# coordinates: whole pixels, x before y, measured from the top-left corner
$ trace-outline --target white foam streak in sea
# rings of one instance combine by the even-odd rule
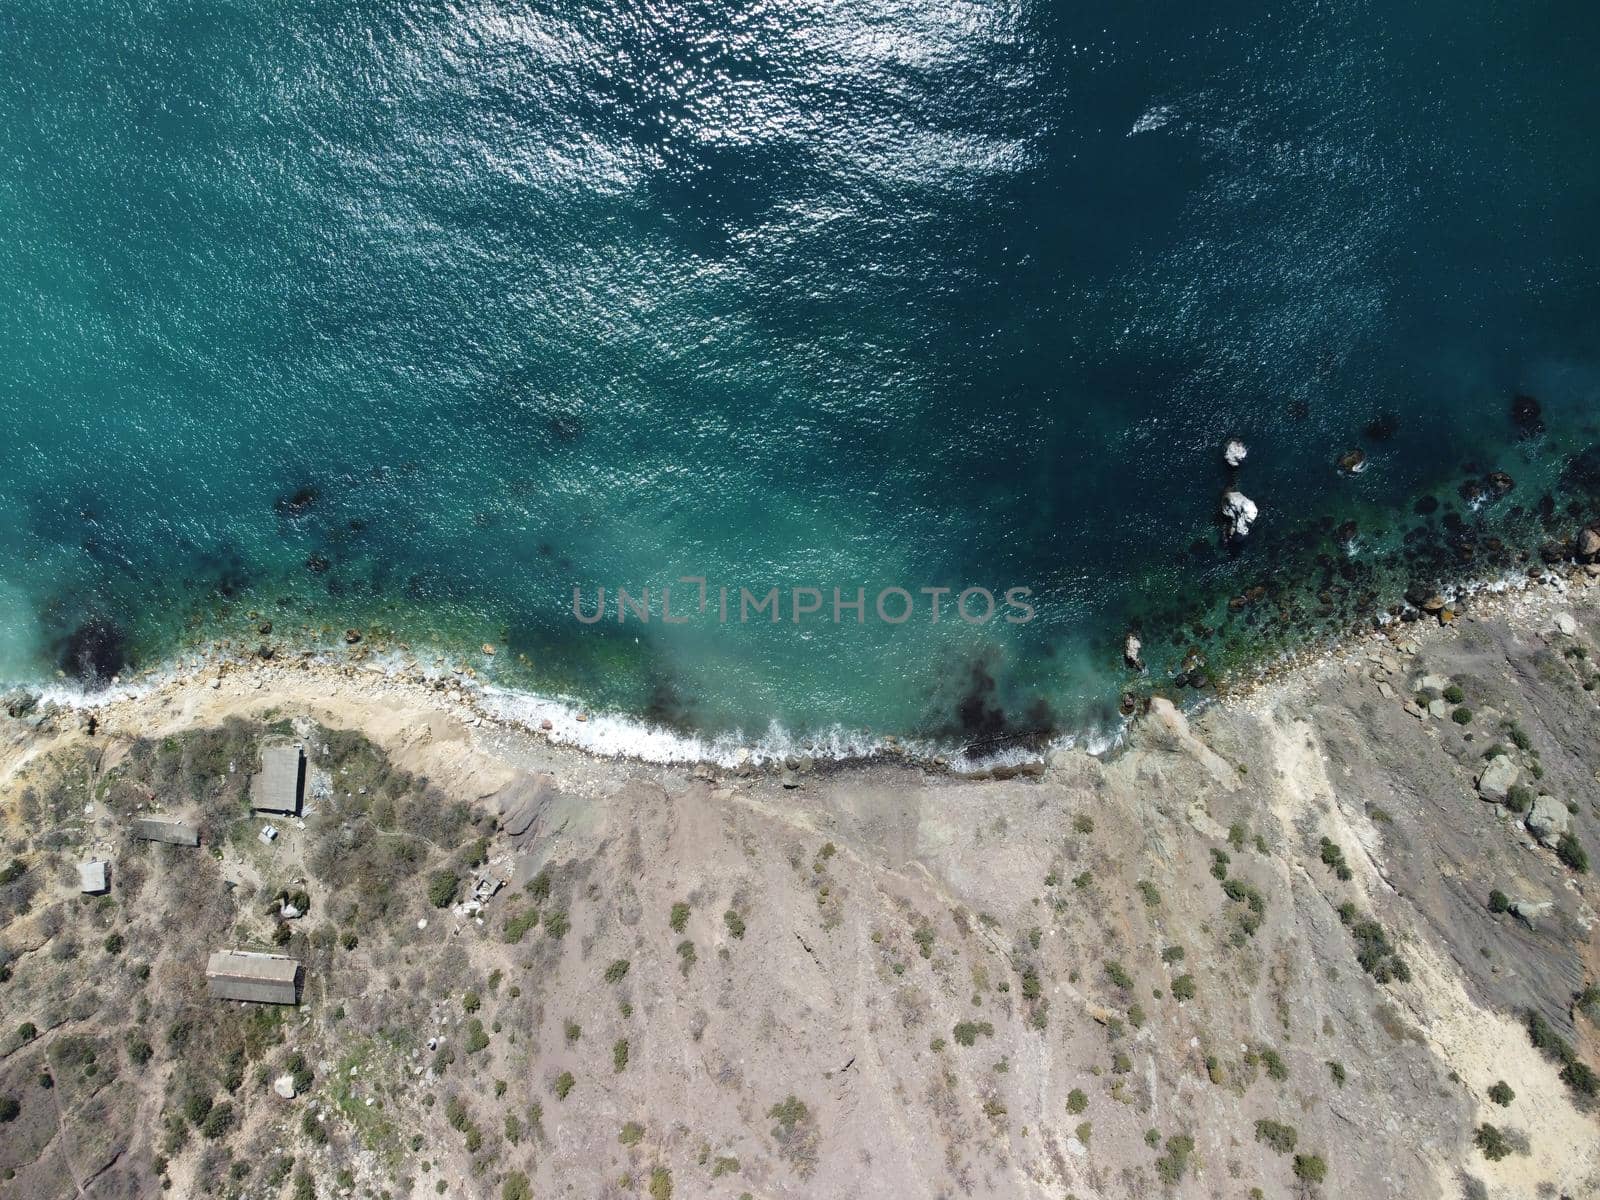
[[[488,685],[482,692],[481,705],[487,716],[539,730],[546,720],[551,726],[545,733],[552,741],[596,754],[659,763],[705,762],[726,768],[781,762],[787,758],[805,756],[822,761],[849,761],[890,754],[917,762],[930,762],[942,757],[953,771],[966,773],[1020,765],[1047,757],[1050,750],[1080,748],[1101,755],[1121,742],[1123,726],[1108,732],[1098,730],[1059,736],[1043,750],[1012,746],[991,752],[970,752],[928,739],[893,739],[836,725],[819,732],[799,736],[774,722],[760,736],[748,737],[742,730],[710,737],[673,730],[623,714],[586,712],[572,701]]]

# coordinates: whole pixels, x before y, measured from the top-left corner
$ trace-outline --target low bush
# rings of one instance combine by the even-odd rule
[[[1279,1154],[1288,1154],[1294,1151],[1299,1136],[1295,1127],[1269,1119],[1262,1119],[1255,1122],[1255,1140],[1268,1146]]]

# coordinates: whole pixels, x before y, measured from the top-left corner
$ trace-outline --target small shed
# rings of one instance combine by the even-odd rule
[[[141,839],[186,846],[197,846],[199,842],[198,828],[194,824],[175,817],[149,816],[134,819],[132,824],[134,836]]]
[[[267,745],[261,750],[262,770],[251,780],[251,800],[254,811],[294,815],[299,813],[304,779],[304,757],[302,745],[298,743]]]
[[[300,962],[289,956],[237,950],[217,950],[210,955],[206,971],[208,994],[214,999],[293,1005],[297,1003]]]
[[[85,894],[96,895],[103,894],[108,891],[107,863],[100,859],[79,864],[80,891]]]

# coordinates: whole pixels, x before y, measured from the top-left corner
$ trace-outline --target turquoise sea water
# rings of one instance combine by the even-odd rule
[[[704,733],[873,728],[977,743],[1108,723],[1123,689],[1122,634],[1138,625],[1153,679],[1168,680],[1198,650],[1212,675],[1369,618],[1409,586],[1504,569],[1595,515],[1600,430],[1600,22],[1587,5],[1330,4],[668,3],[39,3],[0,11],[0,680],[154,665],[199,639],[336,644],[347,626],[448,649],[500,683]],[[868,622],[661,624],[658,589],[688,574],[734,588],[867,589]],[[1032,588],[1029,624],[872,620],[870,596],[885,586]],[[1216,533],[1221,441],[1237,433],[1251,448],[1238,484],[1262,507],[1256,531],[1231,553]],[[651,589],[658,615],[650,624],[574,621],[572,589]],[[1516,488],[1481,505],[1459,489],[1499,468]],[[1511,421],[1515,393],[1538,398],[1542,433]],[[1355,478],[1333,465],[1351,447],[1368,457]]]

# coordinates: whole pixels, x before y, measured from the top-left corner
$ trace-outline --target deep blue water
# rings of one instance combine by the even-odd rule
[[[1200,649],[1215,676],[1300,639],[1367,621],[1410,583],[1502,570],[1593,516],[1599,466],[1568,459],[1600,439],[1600,19],[1583,3],[1123,4],[773,3],[39,3],[0,8],[0,678],[156,664],[197,639],[336,642],[349,625],[451,650],[503,683],[704,731],[857,728],[977,738],[1106,722],[1124,686],[1122,632],[1138,624],[1156,680]],[[1032,587],[1034,621],[757,624],[575,622],[571,590],[659,588],[686,574],[754,592],[793,587],[886,587]],[[1242,549],[1223,549],[1214,521],[1228,434],[1252,448],[1239,482],[1263,513]],[[1469,507],[1457,489],[1497,468],[1517,482],[1509,496]],[[1538,398],[1545,432],[1524,437],[1509,417],[1514,393]],[[1350,479],[1333,462],[1359,446],[1369,469]]]

